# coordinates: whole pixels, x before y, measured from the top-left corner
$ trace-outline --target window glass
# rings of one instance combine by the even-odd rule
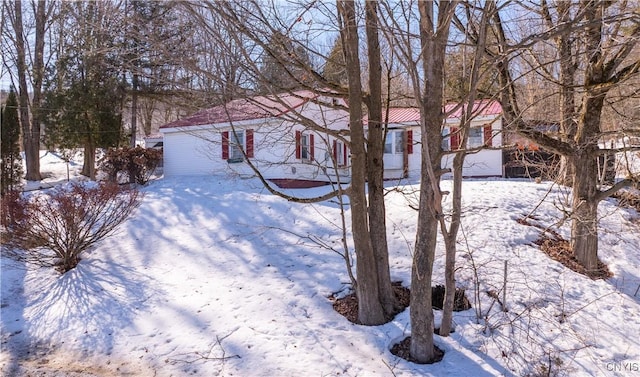
[[[469,135],[467,144],[468,148],[473,148],[480,147],[482,146],[484,142],[483,137],[483,128],[481,127],[471,127],[469,130]]]
[[[384,153],[387,154],[402,154],[404,151],[404,141],[402,135],[404,130],[389,130],[387,133],[385,142]]]
[[[384,153],[386,154],[390,154],[392,153],[393,145],[393,133],[394,132],[391,131],[387,132],[384,149]]]
[[[393,132],[395,140],[394,146],[395,144],[394,153],[397,154],[402,154],[404,151],[404,147],[403,132],[402,130],[398,130]]]
[[[442,131],[442,147],[443,151],[449,151],[450,149],[450,136],[449,138],[450,129],[448,128],[444,128]]]
[[[229,156],[231,160],[243,159],[243,155],[242,151],[244,150],[245,146],[245,134],[244,130],[237,130],[231,133],[231,136],[229,140],[230,152]]]
[[[310,158],[309,149],[309,135],[307,134],[302,134],[300,139],[301,147],[301,158],[304,159],[308,159]]]
[[[336,162],[338,166],[343,166],[345,165],[344,156],[344,145],[341,141],[337,141],[336,144]]]

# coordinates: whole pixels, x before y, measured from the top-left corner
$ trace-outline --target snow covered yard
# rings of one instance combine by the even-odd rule
[[[613,199],[601,203],[600,257],[615,275],[611,279],[593,281],[548,258],[534,244],[540,230],[515,222],[535,209],[542,198],[548,199],[534,211],[535,221],[548,227],[560,219],[559,204],[568,199],[566,191],[550,185],[513,180],[465,181],[463,237],[459,240],[458,285],[465,288],[474,308],[455,314],[456,332],[449,338],[436,337],[437,345],[446,352],[442,362],[431,365],[415,365],[391,355],[389,348],[409,333],[409,308],[386,325],[373,327],[354,325],[336,313],[327,297],[336,292],[346,293],[348,279],[341,256],[295,235],[318,235],[325,243],[339,245],[339,208],[334,202],[309,205],[289,203],[266,192],[257,181],[220,177],[160,179],[144,188],[144,202],[119,233],[88,253],[76,269],[60,277],[54,270],[29,268],[2,258],[1,342],[0,369],[3,375],[82,376],[375,376],[488,376],[501,375],[640,376],[640,224],[637,211],[617,208]],[[417,215],[408,205],[418,185],[407,185],[388,195],[388,224],[392,277],[408,286]],[[507,264],[506,312],[487,292],[494,292],[502,299],[505,260]],[[436,283],[444,281],[442,247],[435,268]],[[310,196],[323,189],[297,190]],[[557,230],[568,239],[568,224]]]

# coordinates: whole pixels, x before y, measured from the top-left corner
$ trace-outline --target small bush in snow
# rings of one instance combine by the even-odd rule
[[[160,150],[137,146],[134,148],[127,147],[119,148],[112,148],[108,150],[102,162],[100,167],[108,176],[110,181],[114,182],[118,181],[118,177],[122,175],[126,176],[129,182],[143,185],[147,183],[162,159],[162,151]]]
[[[113,233],[118,226],[123,223],[140,203],[141,195],[139,191],[112,183],[100,183],[90,187],[76,183],[55,189],[48,193],[33,195],[28,198],[22,195],[13,195],[3,198],[3,214],[2,218],[3,230],[3,252],[8,252],[14,257],[43,266],[56,266],[63,273],[76,267],[82,253]]]

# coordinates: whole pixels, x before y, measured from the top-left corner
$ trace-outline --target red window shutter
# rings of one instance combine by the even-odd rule
[[[484,141],[486,146],[491,147],[492,145],[492,129],[491,124],[487,124],[485,125],[484,126],[484,131],[483,129],[484,135]]]
[[[296,147],[295,154],[295,158],[297,159],[301,159],[301,133],[300,131],[296,131],[295,134],[295,149]]]
[[[408,154],[412,154],[413,152],[413,130],[407,130],[407,152]]]
[[[314,160],[315,157],[314,152],[314,136],[315,135],[311,134],[309,136],[309,156],[310,160]]]
[[[450,140],[451,150],[458,150],[460,146],[460,136],[458,132],[458,128],[454,127],[450,127]]]
[[[222,159],[226,160],[229,159],[229,133],[228,131],[224,131],[223,133],[222,131]]]
[[[246,132],[246,155],[249,159],[250,158],[254,157],[254,130],[252,129],[247,129]]]

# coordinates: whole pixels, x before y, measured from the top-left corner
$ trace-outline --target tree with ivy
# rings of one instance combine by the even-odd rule
[[[18,104],[16,94],[12,86],[7,101],[2,110],[1,131],[1,145],[0,149],[1,159],[1,194],[3,195],[9,191],[13,190],[20,182],[20,178],[22,174],[22,160],[20,154],[19,140],[20,138],[20,127],[18,115]]]

